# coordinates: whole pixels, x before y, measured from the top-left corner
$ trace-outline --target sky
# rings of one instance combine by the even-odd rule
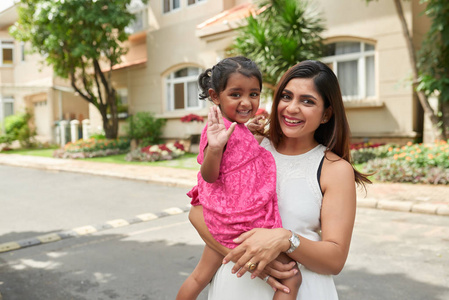
[[[0,11],[2,11],[8,8],[14,4],[14,0],[0,0]]]

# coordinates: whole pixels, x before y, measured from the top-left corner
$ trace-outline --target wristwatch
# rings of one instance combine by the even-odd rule
[[[291,230],[292,235],[289,239],[290,244],[290,248],[284,253],[286,253],[288,254],[293,252],[300,244],[300,240],[298,236],[294,233]]]

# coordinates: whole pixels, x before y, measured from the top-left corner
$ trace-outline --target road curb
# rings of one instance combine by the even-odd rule
[[[90,175],[103,176],[124,179],[142,181],[150,183],[161,184],[169,186],[184,187],[190,188],[198,183],[196,177],[198,171],[182,169],[173,169],[165,167],[147,167],[143,173],[141,167],[131,166],[122,166],[118,169],[114,168],[113,164],[66,160],[43,157],[38,157],[26,156],[15,154],[0,154],[0,164],[5,165],[41,169],[49,171],[57,171],[88,174]],[[449,216],[449,205],[439,200],[434,203],[421,202],[416,199],[412,201],[401,199],[388,199],[372,197],[367,199],[361,195],[357,195],[357,207],[361,207],[415,213],[430,214],[444,216]]]
[[[357,207],[378,209],[407,212],[437,215],[444,216],[449,216],[449,207],[443,204],[423,203],[415,203],[411,201],[397,200],[381,200],[374,198],[357,198]]]
[[[138,215],[128,219],[114,219],[101,224],[83,226],[64,231],[56,232],[17,241],[14,241],[0,244],[0,253],[8,252],[30,247],[58,241],[69,238],[85,236],[86,235],[103,231],[109,229],[117,228],[154,220],[169,216],[185,213],[190,210],[190,205],[182,208],[174,207],[168,208],[156,213],[147,213]],[[1,300],[1,293],[0,295],[0,300]]]

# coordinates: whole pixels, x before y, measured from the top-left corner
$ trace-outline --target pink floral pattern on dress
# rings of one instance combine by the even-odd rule
[[[223,245],[229,248],[233,248],[237,246],[232,240],[244,232],[256,228],[278,228],[282,226],[278,208],[276,189],[276,167],[274,159],[271,153],[259,145],[257,141],[244,124],[237,124],[224,150],[218,179],[213,183],[207,183],[203,179],[199,171],[198,176],[198,184],[188,194],[192,199],[191,205],[202,205],[205,222],[214,238]],[[200,150],[197,160],[202,165],[204,158],[204,150],[207,144],[207,124],[202,133],[200,143]],[[230,126],[231,122],[223,118],[226,129]]]

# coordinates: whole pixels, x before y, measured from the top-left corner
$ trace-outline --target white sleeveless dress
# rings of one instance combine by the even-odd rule
[[[278,153],[267,138],[260,144],[273,154],[276,162],[277,174],[277,190],[280,214],[284,228],[291,230],[306,238],[315,241],[321,240],[320,231],[320,214],[322,199],[322,195],[317,176],[318,169],[324,155],[325,147],[321,144],[304,154],[291,156]],[[210,285],[207,299],[214,300],[250,300],[254,299],[261,300],[271,300],[274,293],[270,286],[258,278],[252,280],[247,272],[241,279],[231,273],[232,262],[219,268]],[[332,275],[321,275],[311,271],[300,265],[303,280],[297,298],[303,300],[337,300],[338,297]]]

